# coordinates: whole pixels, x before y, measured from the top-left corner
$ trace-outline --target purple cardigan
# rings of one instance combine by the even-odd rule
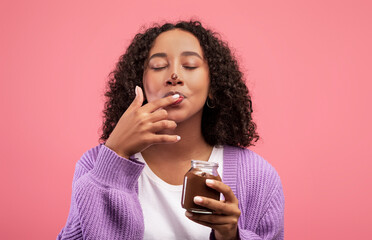
[[[137,195],[138,179],[145,165],[132,159],[126,159],[121,157],[104,145],[100,144],[86,152],[77,163],[73,180],[70,212],[65,226],[58,235],[57,239],[110,239],[142,239],[144,234],[144,221],[141,206]],[[229,185],[239,201],[239,206],[241,213],[238,224],[238,231],[240,239],[254,240],[263,239],[273,239],[277,240],[284,239],[284,197],[280,179],[274,168],[262,158],[251,150],[228,146],[225,145],[223,159],[223,179],[225,184]],[[213,230],[210,239],[214,238]]]

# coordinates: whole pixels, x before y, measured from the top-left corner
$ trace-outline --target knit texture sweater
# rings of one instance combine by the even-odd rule
[[[100,144],[86,152],[76,164],[72,187],[71,206],[66,224],[56,239],[97,239],[101,240],[142,239],[144,234],[144,221],[141,207],[138,197],[138,179],[145,165],[131,158],[127,159],[120,156],[104,145]],[[238,234],[241,239],[252,240],[273,239],[277,240],[284,239],[284,199],[281,181],[275,169],[266,161],[251,150],[228,146],[224,146],[223,167],[223,182],[229,186],[239,201],[239,207],[241,214],[238,223]],[[210,239],[214,239],[214,232],[211,231]]]

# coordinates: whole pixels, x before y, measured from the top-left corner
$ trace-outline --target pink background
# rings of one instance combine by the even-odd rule
[[[140,27],[156,21],[186,19],[193,16],[219,32],[233,47],[248,78],[253,97],[255,114],[262,140],[253,149],[268,160],[277,169],[283,182],[286,202],[285,217],[285,239],[366,239],[371,236],[372,157],[370,93],[372,89],[371,58],[372,54],[371,1],[332,1],[328,0],[304,1],[289,0],[277,1],[229,1],[229,5],[212,1],[151,1],[136,3],[132,1],[112,1],[108,4],[101,1],[1,1],[0,6],[1,33],[0,44],[1,149],[0,182],[0,239],[54,239],[66,222],[70,202],[71,184],[75,163],[86,150],[98,144],[105,82],[116,61]]]

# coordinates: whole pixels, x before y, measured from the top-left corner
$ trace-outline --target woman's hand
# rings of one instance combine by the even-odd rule
[[[128,108],[121,117],[105,144],[109,148],[114,151],[119,155],[123,157],[128,158],[135,153],[140,152],[152,145],[158,143],[174,143],[179,141],[180,137],[176,135],[156,134],[156,133],[166,129],[175,129],[177,125],[174,121],[167,120],[168,112],[162,108],[172,104],[180,97],[175,95],[159,99],[142,106],[143,101],[144,99],[142,89],[136,85],[136,97]]]
[[[208,179],[206,181],[206,185],[222,193],[225,197],[225,201],[219,201],[209,198],[197,196],[194,198],[194,202],[199,205],[206,207],[213,210],[213,214],[209,215],[205,214],[198,214],[187,211],[186,216],[191,220],[195,222],[214,229],[215,236],[217,240],[238,239],[237,231],[238,229],[238,220],[240,216],[241,212],[238,206],[238,200],[232,191],[230,187],[220,181]]]

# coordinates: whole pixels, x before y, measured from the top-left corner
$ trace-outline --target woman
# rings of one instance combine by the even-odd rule
[[[86,152],[76,165],[70,211],[66,225],[57,239],[245,239],[283,239],[284,198],[280,178],[274,169],[258,155],[246,148],[259,138],[252,117],[252,105],[248,90],[242,79],[238,66],[227,45],[198,22],[182,22],[152,27],[143,33],[137,34],[125,53],[120,59],[110,79],[104,113],[105,117],[101,144]],[[225,199],[219,201],[199,196],[194,198],[195,203],[213,210],[213,214],[207,215],[188,212],[182,209],[180,205],[183,177],[190,167],[190,159],[219,162],[222,181],[207,181],[207,186],[220,192]]]

